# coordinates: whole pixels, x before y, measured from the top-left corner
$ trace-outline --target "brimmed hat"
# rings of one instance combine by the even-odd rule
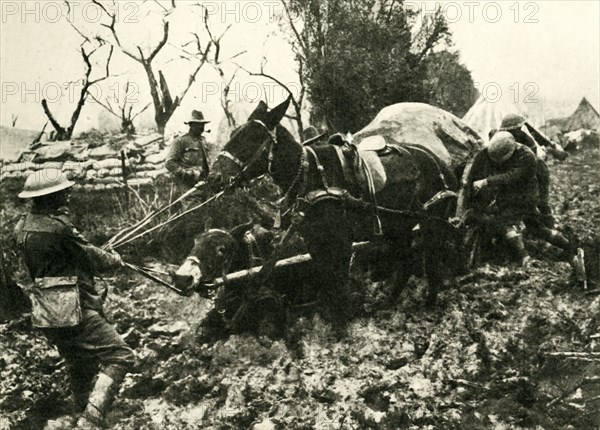
[[[507,131],[498,131],[490,141],[487,149],[489,156],[493,162],[499,164],[503,163],[512,157],[513,154],[517,147],[515,139],[511,133]]]
[[[197,123],[209,123],[210,121],[204,119],[203,113],[202,112],[197,110],[193,110],[191,115],[191,119],[190,119],[184,124]]]
[[[56,168],[47,168],[34,172],[26,179],[23,190],[17,197],[24,199],[38,197],[51,194],[68,188],[74,185],[75,183],[69,180],[61,170]]]
[[[526,123],[526,119],[522,116],[518,114],[509,114],[504,117],[498,130],[501,131],[508,131],[517,129],[521,127]]]

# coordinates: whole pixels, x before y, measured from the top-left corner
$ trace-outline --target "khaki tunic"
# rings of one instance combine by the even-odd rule
[[[166,167],[172,175],[176,182],[191,188],[194,185],[200,180],[207,177],[209,172],[209,165],[206,150],[207,141],[202,135],[198,138],[187,134],[173,141],[166,160]]]

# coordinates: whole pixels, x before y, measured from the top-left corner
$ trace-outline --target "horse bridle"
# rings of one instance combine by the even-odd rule
[[[268,161],[267,174],[272,175],[273,148],[277,143],[276,127],[271,132],[264,122],[256,119],[252,121],[262,126],[267,132],[269,137],[265,139],[259,148],[247,162],[245,163],[228,151],[224,150],[219,153],[217,157],[223,157],[228,159],[234,163],[239,169],[237,176],[233,181],[234,182],[242,177],[245,171],[257,161],[266,149],[268,152]],[[305,146],[301,146],[302,151],[296,176],[280,201],[281,203],[288,198],[293,188],[301,181],[300,190],[300,194],[303,194],[303,189],[306,184],[309,166],[308,153],[310,152],[314,158],[317,164],[317,168],[322,178],[324,186],[328,188],[324,173],[324,169],[320,163],[317,155],[312,148]]]
[[[249,160],[245,163],[235,156],[226,150],[222,150],[217,156],[226,158],[233,162],[239,169],[238,178],[242,176],[244,172],[258,160],[265,150],[268,151],[268,166],[267,170],[269,174],[271,174],[273,155],[273,149],[277,142],[276,126],[271,132],[264,122],[256,119],[252,121],[262,126],[268,134],[268,136],[263,142],[257,151],[252,156]]]

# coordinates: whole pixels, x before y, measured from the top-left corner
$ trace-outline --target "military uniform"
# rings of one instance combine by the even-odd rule
[[[549,204],[550,172],[544,160],[537,156],[538,145],[547,146],[552,147],[553,143],[543,136],[534,128],[526,122],[525,118],[515,114],[509,114],[503,120],[500,129],[506,131],[510,132],[518,143],[528,147],[536,156],[536,167],[535,171],[538,183],[539,194],[538,203],[538,207],[542,214],[546,216],[544,221],[551,227],[553,226],[553,221]],[[521,129],[524,125],[527,129],[528,133]]]
[[[494,164],[488,157],[482,158],[473,179],[486,179],[490,188],[487,194],[492,194],[496,201],[496,208],[498,215],[511,218],[533,213],[537,204],[539,196],[538,185],[536,179],[536,158],[532,151],[523,145],[517,145],[511,158],[506,162],[499,165]],[[485,194],[481,194],[482,200],[487,200]]]
[[[477,193],[473,198],[476,207],[481,211],[493,217],[494,223],[522,260],[528,257],[516,225],[522,221],[531,234],[565,250],[570,250],[570,243],[558,231],[550,229],[545,225],[538,209],[539,199],[539,192],[537,176],[538,160],[532,151],[524,145],[517,143],[513,137],[507,132],[500,132],[493,138],[502,145],[501,139],[507,142],[505,146],[506,150],[504,157],[490,154],[494,140],[490,141],[490,147],[483,149],[485,156],[477,156],[477,167],[474,163],[473,185],[485,179],[486,186]]]
[[[88,397],[94,386],[94,379],[100,371],[119,384],[133,363],[134,358],[133,353],[113,327],[107,321],[104,315],[102,303],[104,297],[95,289],[94,276],[96,272],[120,266],[120,258],[91,245],[76,229],[71,222],[66,211],[61,209],[52,212],[33,210],[21,219],[16,228],[18,242],[25,263],[33,280],[61,277],[71,277],[76,279],[81,310],[80,323],[71,327],[45,328],[41,329],[46,337],[57,346],[59,352],[65,359],[69,368],[71,383],[77,409],[82,412],[88,402]]]
[[[195,137],[190,134],[187,134],[173,141],[166,160],[166,167],[173,176],[176,182],[189,188],[193,187],[198,181],[208,176],[209,170],[208,158],[206,151],[207,142],[203,136]]]

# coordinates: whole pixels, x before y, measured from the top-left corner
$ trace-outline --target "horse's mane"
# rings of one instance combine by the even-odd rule
[[[282,138],[287,140],[290,141],[298,146],[302,145],[296,140],[292,134],[287,128],[280,124],[279,123],[276,127],[276,131],[277,137],[278,139]]]

